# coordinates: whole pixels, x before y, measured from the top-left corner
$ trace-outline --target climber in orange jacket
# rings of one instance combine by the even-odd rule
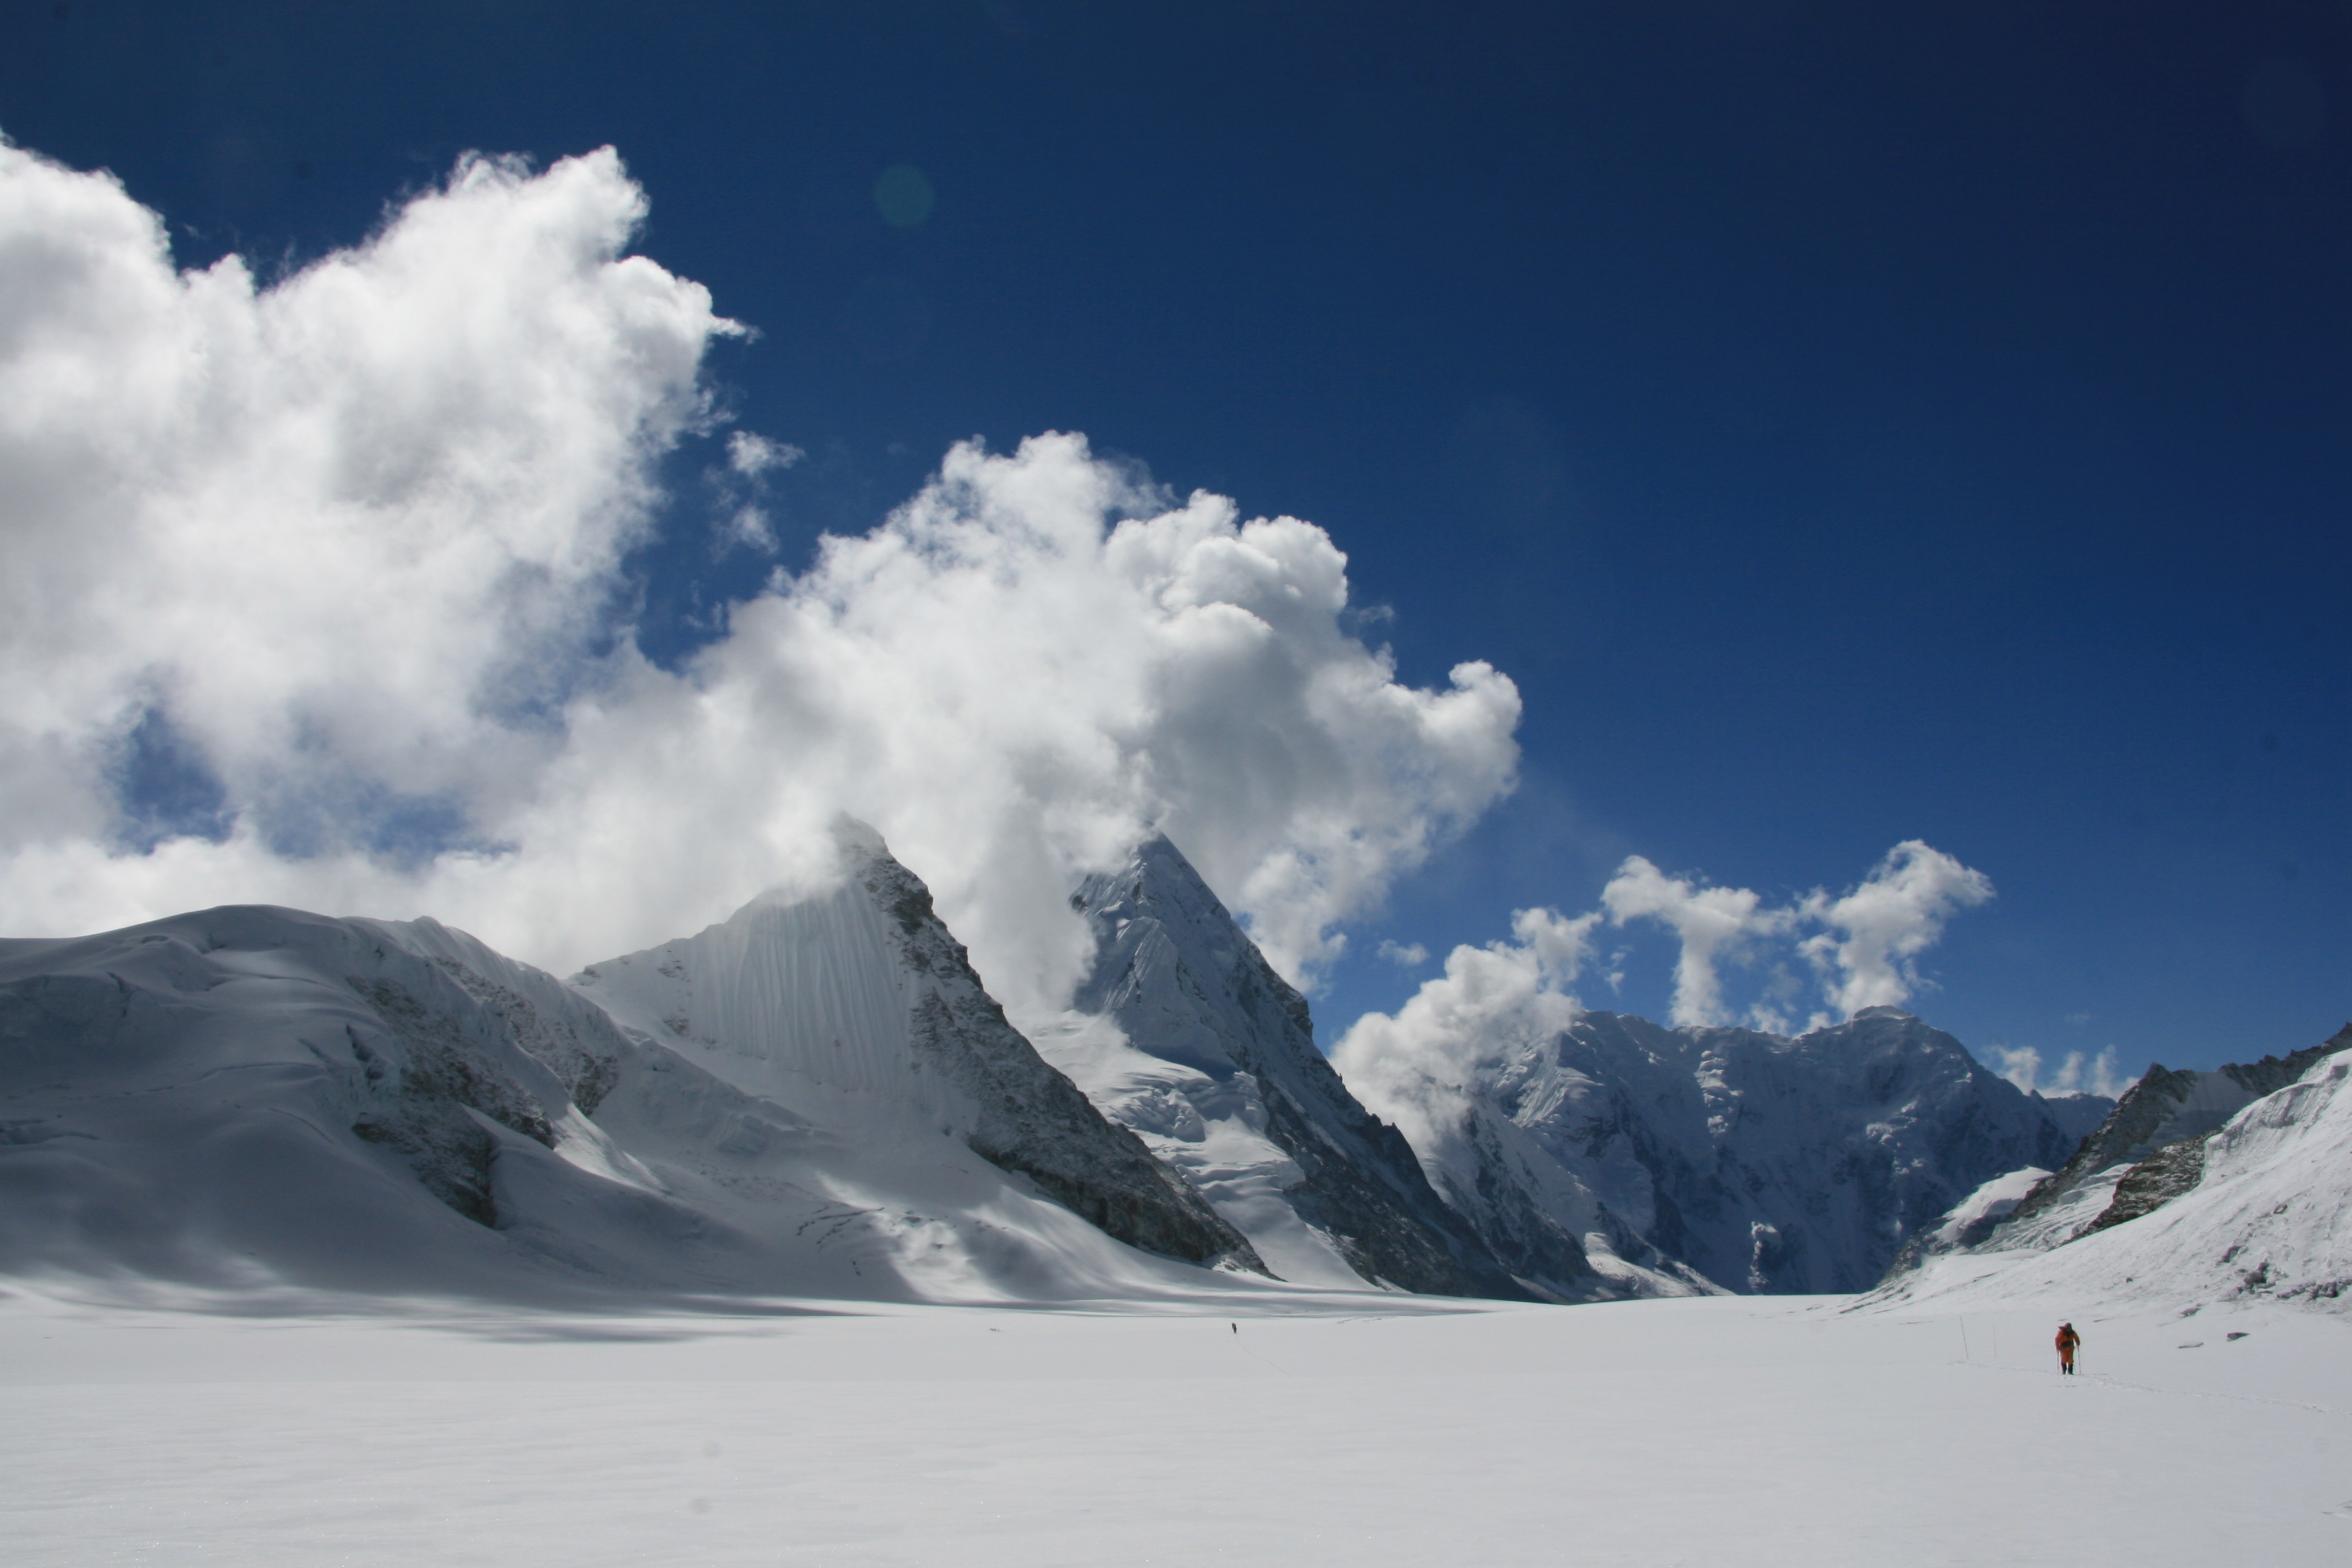
[[[2070,1322],[2063,1322],[2058,1331],[2055,1342],[2063,1374],[2070,1375],[2074,1373],[2076,1350],[2083,1339]]]

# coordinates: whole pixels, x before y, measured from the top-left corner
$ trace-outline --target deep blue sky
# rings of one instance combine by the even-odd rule
[[[1853,882],[1896,840],[1918,836],[1993,877],[2001,897],[1951,927],[1918,1010],[1965,1038],[2199,1066],[2312,1044],[2352,1015],[2352,707],[2346,615],[2352,473],[2352,4],[2017,0],[1898,5],[1760,0],[1439,5],[996,3],[221,5],[9,0],[0,16],[0,132],[74,166],[107,166],[171,219],[184,265],[236,248],[269,267],[352,242],[468,148],[551,157],[614,143],[655,202],[643,248],[762,334],[720,350],[715,370],[743,425],[812,453],[778,488],[788,564],[824,529],[859,531],[913,489],[951,439],[1077,428],[1180,489],[1205,487],[1328,527],[1412,681],[1482,656],[1517,678],[1528,700],[1521,795],[1408,885],[1318,1006],[1327,1031],[1412,984],[1370,953],[1380,936],[1444,948],[1502,935],[1514,905],[1587,909],[1623,854],[1773,893]],[[645,558],[647,644],[672,658],[692,645],[699,606],[754,585],[761,563],[709,561],[699,450],[677,464],[677,544]],[[919,226],[886,222],[874,186],[897,163],[920,168],[936,197]],[[1669,950],[1643,936],[1621,1006],[1663,1016]]]

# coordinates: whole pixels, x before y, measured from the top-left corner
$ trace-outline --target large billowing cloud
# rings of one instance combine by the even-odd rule
[[[1990,878],[1915,838],[1895,846],[1864,881],[1840,898],[1815,891],[1794,912],[1794,920],[1816,921],[1827,928],[1806,938],[1800,947],[1822,975],[1832,1006],[1847,1016],[1869,1006],[1900,1005],[1921,984],[1913,961],[1940,938],[1944,923],[1953,913],[1988,902],[1995,894]]]
[[[263,289],[236,257],[202,272],[174,274],[162,224],[106,177],[78,174],[0,145],[0,749],[6,755],[7,834],[16,844],[103,834],[113,808],[104,774],[119,743],[143,721],[167,721],[261,836],[282,846],[332,850],[380,837],[387,821],[446,797],[488,816],[528,792],[622,558],[646,523],[648,461],[702,414],[698,369],[707,340],[728,330],[701,288],[620,252],[646,207],[611,152],[563,163],[535,178],[502,163],[469,159],[440,191],[411,204],[373,240]]]
[[[1171,833],[1295,976],[1336,951],[1339,925],[1512,785],[1518,695],[1507,677],[1466,662],[1441,691],[1400,686],[1387,656],[1344,631],[1345,558],[1319,529],[1294,519],[1244,521],[1226,500],[1145,489],[1073,436],[1039,437],[1008,456],[958,447],[932,484],[865,537],[828,540],[813,565],[732,609],[727,632],[677,672],[647,664],[617,618],[624,556],[650,529],[656,460],[712,423],[699,367],[709,341],[731,331],[701,288],[626,251],[646,200],[609,150],[533,172],[478,158],[393,216],[378,237],[265,289],[236,261],[176,273],[161,223],[106,176],[74,173],[0,143],[0,930],[26,934],[96,928],[213,901],[269,900],[338,912],[433,913],[559,969],[697,928],[768,885],[821,875],[825,823],[841,809],[872,819],[920,873],[1008,1003],[1050,1006],[1083,963],[1084,931],[1064,903],[1069,879],[1157,826]],[[132,831],[126,779],[162,757],[215,801],[201,832]],[[792,449],[754,437],[731,444],[731,468],[751,479]]]

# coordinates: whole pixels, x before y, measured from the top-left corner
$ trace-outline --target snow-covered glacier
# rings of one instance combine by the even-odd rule
[[[1196,1293],[1205,1266],[1259,1270],[1249,1245],[1129,1133],[1110,1124],[1002,1019],[913,879],[869,837],[851,833],[842,885],[806,900],[761,902],[698,937],[596,968],[572,987],[432,921],[337,920],[278,908],[226,907],[87,938],[0,942],[0,1271],[169,1281],[231,1291],[303,1289],[572,1301],[762,1294],[959,1301]]]
[[[1071,898],[1096,936],[1096,957],[1066,1015],[1032,1026],[1039,1049],[1209,1199],[1285,1280],[1353,1289],[1366,1282],[1429,1294],[1521,1298],[1530,1293],[1457,1212],[1439,1199],[1402,1133],[1363,1110],[1315,1043],[1307,1003],[1274,968],[1169,838],[1154,835],[1116,868],[1087,879]],[[1590,1275],[1570,1246],[1551,1271],[1571,1289]]]

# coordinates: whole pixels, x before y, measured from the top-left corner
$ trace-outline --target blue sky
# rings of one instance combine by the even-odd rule
[[[687,439],[667,463],[663,534],[629,558],[642,645],[674,666],[716,633],[715,609],[909,497],[955,441],[1076,430],[1171,487],[1318,523],[1346,554],[1358,627],[1418,687],[1475,658],[1510,675],[1524,699],[1519,788],[1356,921],[1316,1004],[1325,1034],[1428,977],[1374,951],[1502,939],[1517,907],[1588,910],[1627,855],[1778,900],[1853,886],[1898,841],[1918,837],[1991,878],[1999,897],[1951,919],[1912,1005],[1969,1042],[2200,1066],[2313,1044],[2352,1015],[2352,671],[2343,626],[2352,407],[2352,9],[2340,4],[1865,5],[1735,0],[1514,6],[993,4],[165,5],[41,0],[0,13],[0,132],[74,169],[107,168],[168,221],[181,267],[241,251],[267,279],[362,239],[470,149],[548,161],[612,144],[653,204],[635,247],[758,333],[715,343],[707,368],[735,423],[807,454],[764,480],[775,552],[715,550],[717,437]],[[1674,948],[1638,925],[1601,935],[1626,954],[1621,990],[1582,981],[1586,1002],[1664,1016]],[[166,816],[214,810],[199,778],[160,753],[143,787]]]

